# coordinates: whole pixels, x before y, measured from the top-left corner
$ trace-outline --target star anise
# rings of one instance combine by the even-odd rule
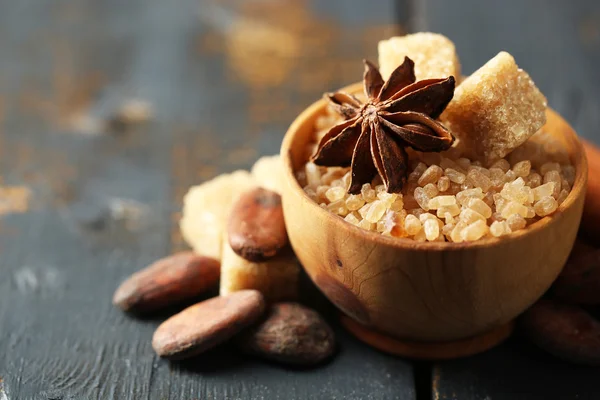
[[[413,61],[406,56],[404,62],[393,71],[389,79],[385,83],[378,70],[371,62],[364,60],[365,68],[363,80],[367,101],[364,105],[354,96],[345,92],[327,93],[326,97],[335,109],[345,120],[331,128],[321,141],[312,160],[315,164],[323,166],[351,166],[352,179],[348,192],[355,194],[360,192],[363,183],[370,183],[378,172],[389,194],[400,192],[406,180],[408,165],[408,158],[405,147],[409,146],[416,150],[424,152],[438,152],[449,149],[454,141],[454,137],[449,130],[435,120],[444,110],[454,95],[455,80],[453,76],[443,79],[431,79],[416,81]]]

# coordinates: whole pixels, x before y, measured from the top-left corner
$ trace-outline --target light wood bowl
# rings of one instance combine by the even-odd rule
[[[546,129],[563,143],[576,170],[576,179],[570,194],[557,211],[526,228],[499,239],[493,238],[466,243],[421,242],[384,236],[355,227],[320,207],[305,194],[295,178],[295,172],[305,163],[306,147],[314,138],[314,121],[325,112],[326,103],[322,100],[316,102],[299,115],[289,128],[282,145],[281,154],[284,166],[283,208],[290,241],[300,261],[315,284],[340,310],[357,322],[372,329],[398,339],[439,342],[465,339],[496,329],[512,320],[540,298],[555,279],[566,261],[576,237],[582,213],[587,177],[587,162],[581,144],[572,128],[555,112],[548,110]],[[359,83],[344,89],[354,93],[361,88]]]

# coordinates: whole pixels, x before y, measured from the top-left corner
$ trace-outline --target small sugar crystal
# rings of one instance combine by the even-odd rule
[[[451,213],[447,212],[443,214],[443,216],[445,224],[452,224],[455,222],[455,218],[453,217]]]
[[[368,203],[366,204],[358,210],[358,212],[363,219],[367,216],[366,215],[370,208],[372,203]]]
[[[543,198],[547,196],[552,196],[555,191],[556,182],[548,182],[537,187],[532,190],[534,195],[534,201],[538,201]]]
[[[466,172],[471,164],[471,163],[470,159],[462,157],[463,158],[458,158],[456,161],[456,163],[462,170]]]
[[[334,187],[344,188],[344,183],[341,179],[337,179],[331,182],[331,186]],[[343,190],[346,191],[346,189]]]
[[[360,221],[358,225],[359,227],[366,230],[373,231],[376,229],[376,225],[373,223],[372,223],[365,219],[364,219]]]
[[[427,240],[432,241],[438,238],[440,232],[440,228],[438,223],[433,219],[427,219],[423,224],[423,228]]]
[[[492,213],[492,209],[482,200],[477,198],[471,198],[468,204],[468,208],[473,210],[480,214],[487,219],[491,217]]]
[[[390,204],[389,208],[391,211],[395,211],[398,212],[404,209],[404,203],[402,195],[399,195],[394,202]]]
[[[363,198],[366,202],[371,202],[375,200],[377,195],[375,190],[370,187],[372,186],[368,183],[364,183],[361,189],[361,194]]]
[[[541,185],[542,179],[541,175],[537,174],[539,173],[534,172],[529,175],[527,181],[528,186],[532,187],[530,188],[535,188]]]
[[[478,220],[465,227],[462,231],[462,237],[463,241],[473,241],[479,239],[488,233],[489,229],[487,225],[485,220]]]
[[[365,200],[363,199],[361,195],[357,195],[351,194],[345,199],[346,206],[350,211],[354,211],[358,210],[365,204]]]
[[[438,195],[439,192],[436,185],[429,183],[424,186],[423,189],[426,195],[430,198],[432,198]]]
[[[365,219],[372,223],[376,223],[382,218],[385,213],[386,209],[386,204],[379,200],[372,202],[371,206],[364,216]]]
[[[563,189],[562,189],[559,195],[557,200],[558,204],[562,204],[566,199],[568,197],[569,193],[567,190]]]
[[[518,178],[518,179],[511,183],[506,183],[500,193],[505,199],[516,202],[520,204],[525,204],[531,201],[531,190],[528,186],[524,186],[522,178]]]
[[[511,233],[511,230],[506,221],[494,221],[490,226],[490,233],[495,237],[499,237]]]
[[[489,192],[488,191],[484,197],[483,197],[482,201],[486,204],[491,208],[494,206],[494,199],[493,195],[496,193]]]
[[[443,176],[438,179],[437,186],[439,192],[444,192],[448,190],[450,186],[450,181],[448,177],[447,176]]]
[[[450,181],[458,184],[462,184],[464,183],[466,179],[466,175],[452,168],[447,168],[444,172],[445,176],[449,178]]]
[[[482,220],[485,221],[486,219],[483,215],[474,210],[469,208],[466,208],[461,211],[459,218],[460,220],[461,221],[467,224],[470,224],[478,220]]]
[[[308,184],[312,186],[317,187],[321,184],[321,175],[319,167],[315,164],[311,162],[308,162],[305,167],[305,171],[307,182]]]
[[[503,217],[508,219],[511,216],[516,214],[519,215],[524,218],[527,217],[528,212],[527,207],[522,204],[513,201],[509,201],[502,209],[501,214]]]
[[[486,191],[492,186],[492,182],[489,177],[488,177],[478,169],[472,169],[468,171],[467,177],[467,181],[471,183],[474,187],[478,187],[485,191]]]
[[[528,160],[524,161],[521,161],[515,164],[512,169],[518,177],[525,177],[529,175],[531,168],[531,162]]]
[[[340,187],[331,187],[326,191],[325,195],[327,199],[331,202],[336,202],[336,201],[344,199],[345,195],[346,195],[346,191],[344,188]]]
[[[423,229],[422,229],[416,234],[415,235],[413,239],[416,241],[421,242],[427,241],[426,240],[426,235]]]
[[[414,198],[422,209],[426,211],[428,211],[429,210],[428,205],[430,198],[425,192],[426,191],[422,188],[419,187],[414,190]]]
[[[510,182],[514,181],[517,177],[515,172],[511,170],[510,170],[505,173],[505,177],[504,178],[505,182]]]
[[[414,169],[413,173],[418,174],[419,176],[425,172],[427,168],[428,168],[426,164],[420,161]]]
[[[431,199],[428,204],[429,209],[437,209],[441,208],[439,207],[456,205],[456,197],[452,195],[441,195],[443,196],[438,196]]]
[[[499,160],[493,163],[491,167],[492,168],[496,168],[500,169],[505,173],[510,169],[510,165],[508,161],[505,159],[499,159]]]
[[[561,169],[561,167],[559,163],[555,162],[550,162],[543,164],[540,169],[540,172],[542,176],[546,175],[546,173],[551,171],[555,171],[560,173]]]
[[[492,186],[496,187],[500,187],[505,183],[504,180],[505,173],[502,169],[494,167],[489,169],[490,174],[490,178],[492,181]]]
[[[344,219],[345,221],[350,223],[354,225],[358,225],[360,221],[353,213],[348,213]]]
[[[378,194],[382,193],[386,191],[385,185],[381,184],[379,184],[375,186],[375,190],[377,194]]]
[[[490,219],[493,221],[503,221],[506,219],[502,217],[500,212],[494,212],[491,217]]]
[[[559,172],[555,170],[550,170],[544,174],[544,183],[554,182],[555,184],[553,194],[554,197],[557,198],[562,188],[561,186],[562,180],[562,179]]]
[[[484,196],[482,189],[479,187],[476,188],[464,190],[456,194],[456,198],[458,202],[462,205],[467,205],[469,201],[473,197],[482,199]]]
[[[455,162],[448,158],[444,157],[442,157],[442,158],[439,165],[443,170],[450,168],[457,170],[459,168],[460,168]]]
[[[494,204],[496,207],[496,211],[501,213],[504,208],[508,203],[511,200],[507,200],[499,193],[494,193],[493,198],[494,196]]]
[[[535,203],[534,208],[535,212],[538,216],[543,217],[548,215],[554,212],[558,207],[558,201],[551,196],[546,196],[541,199]]]
[[[393,193],[388,193],[384,191],[383,192],[379,192],[377,195],[378,199],[383,202],[386,206],[386,208],[389,208],[394,201],[395,201],[398,196],[397,194]]]
[[[490,173],[489,170],[479,165],[476,165],[474,164],[469,167],[468,171],[475,170],[476,170],[480,172],[487,177],[490,177]]]
[[[437,183],[438,179],[442,176],[443,172],[441,168],[437,165],[432,165],[426,169],[420,177],[418,181],[419,186],[424,186],[428,184],[432,184]]]
[[[450,239],[454,242],[459,243],[463,241],[462,231],[469,225],[463,221],[459,221],[454,227],[450,235]]]
[[[445,217],[446,214],[450,214],[453,217],[459,215],[461,211],[461,208],[456,204],[448,206],[441,206],[441,207],[437,209],[436,215],[439,217]]]
[[[525,219],[521,215],[517,214],[514,214],[507,218],[506,222],[508,226],[511,230],[512,232],[525,228],[525,227],[527,223]]]
[[[446,223],[446,224],[442,229],[442,234],[448,237],[450,236],[455,226],[454,222],[450,223]]]
[[[404,227],[408,235],[416,235],[422,228],[422,224],[420,220],[415,216],[411,214],[408,214],[405,219],[404,223]]]

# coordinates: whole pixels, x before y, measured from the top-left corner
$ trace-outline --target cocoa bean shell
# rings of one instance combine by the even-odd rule
[[[242,290],[223,296],[216,297],[191,306],[168,319],[158,327],[153,336],[152,345],[157,354],[162,357],[174,360],[179,360],[195,356],[224,342],[259,319],[265,312],[265,301],[261,293],[255,290]]]
[[[600,250],[579,245],[573,251],[569,259],[552,287],[552,294],[556,297],[568,303],[589,305],[600,304]]]
[[[520,317],[520,324],[525,335],[540,348],[557,357],[574,363],[588,365],[600,365],[600,323],[587,312],[578,306],[559,303],[553,300],[543,299],[534,305]]]
[[[192,298],[201,294],[218,283],[220,274],[220,264],[217,260],[199,255],[192,252],[180,252],[159,260],[147,267],[135,273],[122,283],[115,292],[113,298],[113,304],[125,311],[135,313],[145,313],[154,312],[169,306]]]
[[[282,363],[296,365],[312,365],[320,363],[330,357],[335,352],[335,336],[332,330],[325,320],[315,311],[297,303],[278,303],[270,307],[265,318],[257,325],[243,332],[236,340],[238,345],[244,352]]]
[[[276,256],[288,245],[288,238],[286,230],[280,196],[278,193],[261,188],[256,188],[242,194],[233,206],[230,215],[227,232],[230,246],[236,254],[250,261],[260,262]]]

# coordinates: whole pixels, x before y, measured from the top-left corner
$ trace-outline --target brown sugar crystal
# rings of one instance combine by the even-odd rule
[[[526,72],[519,68],[511,55],[505,52],[501,52],[466,79],[456,88],[454,97],[440,118],[448,125],[459,140],[458,145],[467,157],[487,163],[501,159],[522,144],[546,123],[545,112],[547,101]]]
[[[393,37],[387,40],[380,41],[378,45],[380,71],[384,79],[388,79],[394,69],[403,62],[405,56],[411,58],[415,64],[415,75],[417,80],[436,78],[445,78],[453,75],[455,79],[460,79],[460,65],[454,44],[445,36],[438,34],[426,32],[412,34],[403,36]]]

